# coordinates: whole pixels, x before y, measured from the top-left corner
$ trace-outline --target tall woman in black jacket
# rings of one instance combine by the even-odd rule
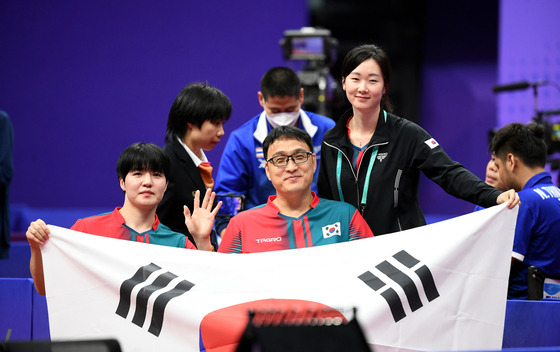
[[[432,137],[418,125],[392,114],[388,96],[391,74],[390,62],[385,52],[376,45],[362,45],[351,50],[346,56],[342,65],[342,86],[352,107],[338,121],[335,127],[325,134],[321,150],[322,158],[318,181],[318,191],[320,197],[348,202],[359,209],[375,235],[385,234],[425,225],[425,219],[420,208],[417,196],[420,171],[443,188],[447,193],[464,200],[486,207],[506,202],[512,207],[519,203],[519,196],[512,190],[502,192],[486,184],[458,163],[452,160]]]

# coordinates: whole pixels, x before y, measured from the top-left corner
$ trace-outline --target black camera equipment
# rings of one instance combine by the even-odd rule
[[[312,310],[292,310],[270,309],[272,310],[254,311],[249,311],[249,321],[235,352],[265,351],[269,352],[284,351],[301,351],[312,352],[319,351],[323,352],[338,351],[370,352],[371,350],[361,327],[356,318],[356,308],[351,321],[341,316],[340,311],[332,309]]]
[[[320,29],[312,27],[304,27],[298,30],[288,30],[284,31],[284,38],[280,40],[280,45],[282,49],[284,59],[289,61],[302,63],[303,67],[299,70],[296,70],[301,81],[304,92],[304,100],[302,106],[303,109],[315,112],[319,114],[329,116],[329,108],[335,101],[339,94],[332,94],[339,88],[339,84],[334,80],[330,74],[330,68],[336,60],[336,48],[338,45],[338,41],[331,37],[331,32],[327,29]]]

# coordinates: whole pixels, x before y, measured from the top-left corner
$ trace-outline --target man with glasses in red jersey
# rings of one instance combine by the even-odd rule
[[[263,151],[266,162],[265,168],[266,174],[276,190],[276,195],[270,196],[266,204],[240,213],[232,218],[226,229],[219,251],[226,253],[247,253],[311,247],[373,237],[372,231],[354,206],[343,202],[321,199],[310,189],[317,164],[311,138],[307,132],[289,125],[274,128],[263,141]]]

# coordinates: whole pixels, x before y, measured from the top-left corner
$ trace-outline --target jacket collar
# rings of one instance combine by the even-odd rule
[[[185,150],[193,161],[194,163],[197,167],[203,162],[208,162],[208,160],[203,150],[201,149],[202,158],[200,158],[192,151],[190,149],[181,139],[177,138],[177,140],[179,143]]]
[[[269,133],[269,129],[266,117],[266,113],[264,110],[260,115],[257,123],[257,127],[253,135],[261,144]],[[306,112],[302,109],[300,109],[300,113],[298,121],[298,126],[300,126],[313,138],[319,128],[315,125],[314,125],[309,117]]]
[[[537,185],[543,183],[548,184],[548,183],[552,184],[552,180],[551,175],[549,172],[545,171],[534,175],[527,181],[523,188],[523,190],[527,189],[532,188]]]
[[[352,146],[348,137],[347,126],[348,121],[353,115],[353,109],[348,109],[337,122],[335,127],[325,140],[327,142],[334,144],[338,144],[343,140],[348,146]],[[392,114],[387,113],[387,118],[386,120],[382,109],[380,112],[375,132],[370,141],[369,145],[389,143],[390,139],[390,128],[389,126],[391,122]]]
[[[268,197],[266,205],[274,214],[280,214],[280,210],[278,208],[273,202],[277,197],[277,195],[272,195]],[[314,191],[311,191],[312,197],[313,197],[310,206],[310,208],[316,208],[320,200],[320,199]]]
[[[126,226],[126,222],[124,218],[120,212],[120,209],[122,209],[122,205],[121,207],[116,207],[111,214],[111,215],[115,220],[115,221],[124,226]],[[152,225],[152,230],[157,231],[159,223],[159,219],[156,213],[155,215],[155,220],[153,224]]]
[[[206,189],[197,166],[185,148],[181,144],[178,140],[175,139],[170,142],[170,146],[173,153],[181,162],[177,167],[183,170],[194,182],[194,186],[199,189]]]
[[[173,139],[170,143],[170,146],[174,153],[181,161],[185,162],[190,161],[192,162],[192,159],[185,149],[177,139]]]
[[[180,160],[186,161],[191,160],[197,167],[203,162],[207,162],[208,160],[206,156],[201,149],[202,155],[202,159],[197,156],[178,138],[172,141],[171,146],[173,150]]]

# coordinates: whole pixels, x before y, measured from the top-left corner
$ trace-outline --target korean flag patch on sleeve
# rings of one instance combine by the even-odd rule
[[[426,140],[424,143],[428,145],[431,149],[433,149],[438,146],[439,146],[438,142],[433,138],[429,138],[431,139]]]

